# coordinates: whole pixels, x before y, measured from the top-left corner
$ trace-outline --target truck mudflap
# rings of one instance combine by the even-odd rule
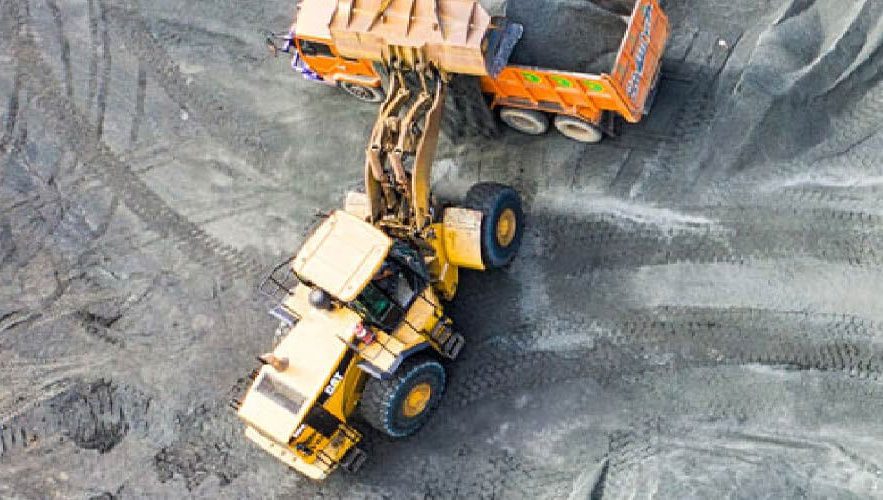
[[[638,118],[646,109],[646,101],[651,94],[661,67],[662,58],[670,33],[668,18],[661,7],[658,0],[639,0],[632,14],[612,73],[610,77],[623,94],[633,116]]]

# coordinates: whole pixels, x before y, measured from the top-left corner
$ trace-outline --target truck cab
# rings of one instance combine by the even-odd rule
[[[315,21],[329,15],[328,8],[334,6],[334,2],[298,2],[296,20],[291,26],[285,44],[280,50],[292,54],[292,68],[307,79],[338,87],[353,96],[361,100],[374,103],[381,102],[385,97],[381,85],[380,75],[371,61],[361,59],[346,57],[338,51],[327,25]],[[268,40],[274,51],[279,49],[272,40]]]

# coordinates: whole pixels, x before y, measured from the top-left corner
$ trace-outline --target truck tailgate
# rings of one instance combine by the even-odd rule
[[[661,60],[669,35],[669,20],[656,0],[639,0],[636,4],[631,16],[611,77],[624,93],[628,104],[633,114],[643,114],[646,100],[652,89],[661,66]]]

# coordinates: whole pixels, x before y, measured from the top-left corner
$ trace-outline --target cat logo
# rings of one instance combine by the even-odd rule
[[[328,384],[324,390],[324,393],[330,396],[334,393],[341,380],[343,379],[343,376],[338,370],[330,380]]]

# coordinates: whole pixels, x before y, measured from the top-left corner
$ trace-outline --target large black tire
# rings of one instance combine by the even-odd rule
[[[523,237],[525,222],[520,195],[514,188],[498,183],[487,182],[473,185],[468,192],[464,204],[468,208],[482,212],[481,237],[481,246],[482,256],[485,266],[489,269],[497,269],[503,267],[511,262],[519,250]],[[505,231],[501,224],[506,224],[511,232]],[[501,242],[500,236],[504,236]]]
[[[511,128],[521,133],[529,135],[541,135],[547,133],[549,126],[549,119],[546,113],[536,110],[509,107],[505,107],[500,110],[500,117],[503,122]]]
[[[391,437],[400,438],[412,435],[424,425],[440,401],[445,388],[446,376],[444,367],[436,360],[428,356],[417,355],[404,361],[392,378],[385,380],[371,378],[367,381],[360,404],[360,413],[371,426]],[[428,398],[417,406],[418,412],[414,414],[415,406],[408,406],[408,397],[416,388],[421,390],[427,386],[430,391]]]
[[[364,86],[347,82],[341,82],[339,85],[340,89],[357,99],[364,102],[373,103],[379,103],[385,100],[386,96],[383,88],[376,88]]]
[[[563,135],[573,140],[589,144],[595,144],[600,142],[604,138],[603,131],[597,126],[579,118],[563,115],[556,115],[554,122],[556,129]]]

